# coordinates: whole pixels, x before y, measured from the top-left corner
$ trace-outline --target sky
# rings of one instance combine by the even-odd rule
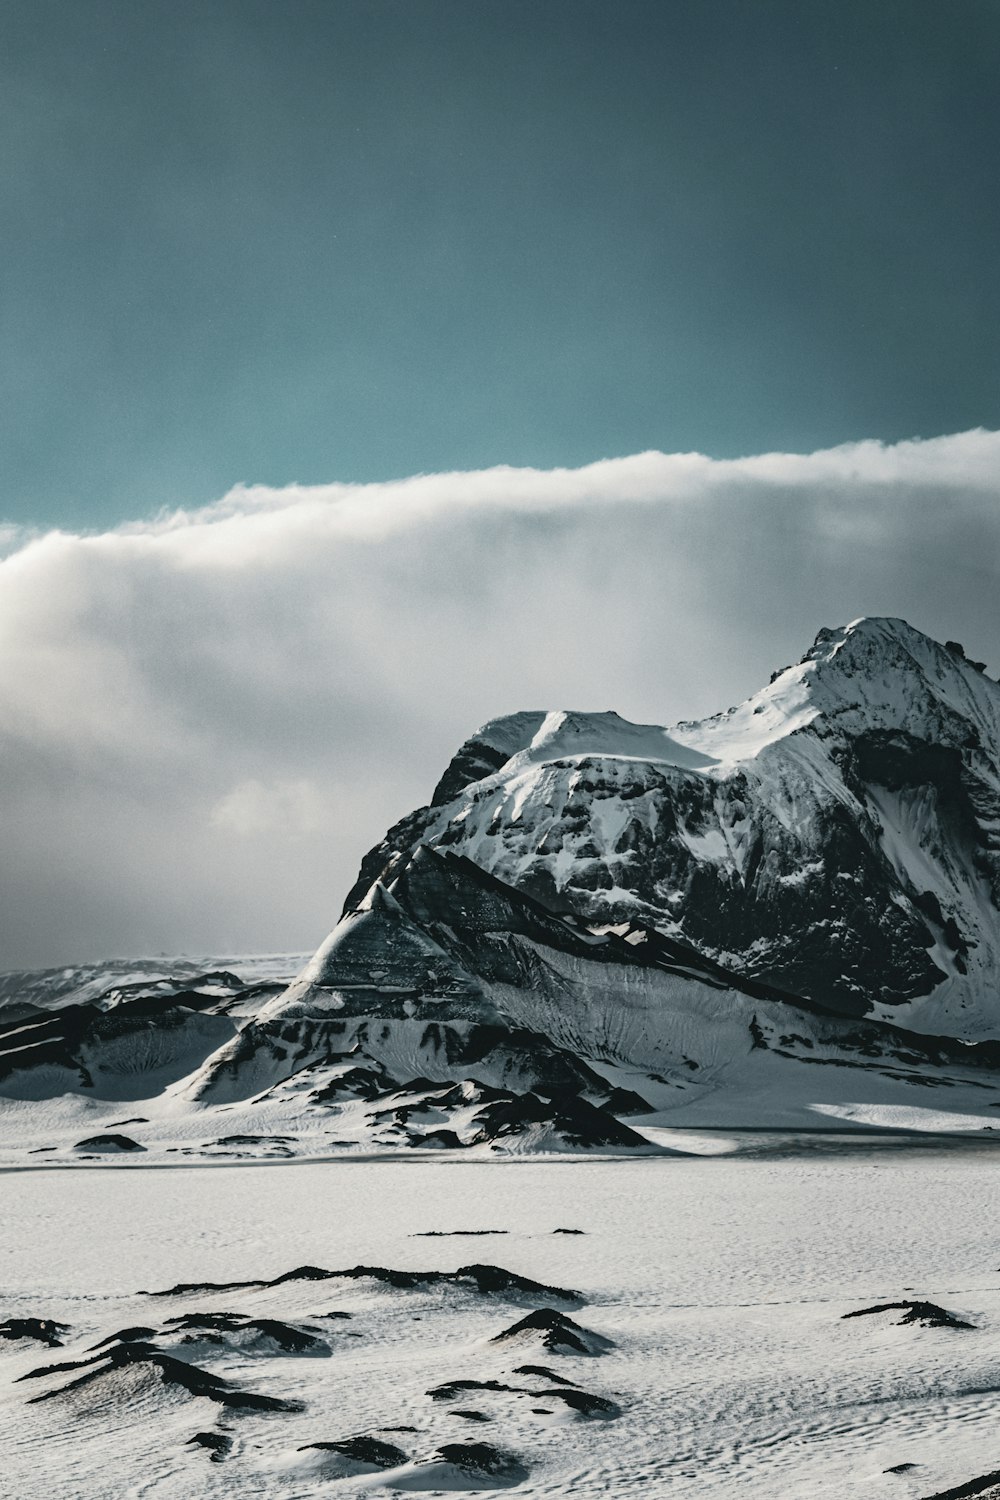
[[[326,934],[366,848],[429,793],[456,746],[486,718],[525,707],[608,709],[665,724],[738,702],[806,649],[819,629],[865,614],[897,614],[999,668],[1000,444],[998,407],[1000,6],[980,0],[655,0],[7,0],[0,21],[0,969],[145,953],[309,950]]]
[[[869,436],[889,441],[995,425],[998,382],[1000,159],[1000,5],[989,0],[425,0],[8,0],[0,9],[0,519],[84,529],[216,499],[237,483],[365,481],[495,465],[573,466],[654,448],[732,457],[772,450],[807,451]]]

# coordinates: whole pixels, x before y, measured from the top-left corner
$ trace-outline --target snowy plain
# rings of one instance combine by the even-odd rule
[[[66,1325],[61,1347],[0,1339],[0,1415],[3,1492],[21,1500],[257,1496],[282,1500],[389,1493],[515,1492],[535,1496],[645,1496],[920,1500],[1000,1468],[1000,1277],[997,1236],[1000,1158],[992,1141],[762,1134],[704,1137],[706,1155],[621,1160],[355,1160],[160,1166],[117,1161],[1,1172],[0,1318],[49,1318]],[[232,1407],[170,1383],[156,1365],[94,1366],[18,1381],[40,1367],[88,1358],[109,1335],[137,1328],[242,1392],[296,1404],[294,1411]],[[499,1266],[547,1290],[482,1289],[468,1278],[402,1287],[366,1275],[150,1297],[181,1283],[268,1281],[304,1265],[336,1271],[358,1266],[444,1273],[475,1264]],[[587,1353],[545,1346],[540,1329],[493,1341],[537,1307],[554,1308],[584,1331]],[[905,1299],[930,1299],[973,1327],[900,1325],[901,1311],[844,1319],[846,1312]],[[363,1435],[390,1446],[402,1461],[377,1471],[328,1446]],[[290,1352],[252,1333],[248,1318],[313,1332],[308,1352]],[[485,1444],[508,1465],[492,1477],[438,1456]],[[219,1313],[244,1324],[242,1334],[180,1331]],[[598,1398],[588,1415],[558,1396],[567,1389]],[[439,1392],[453,1381],[497,1382],[489,1386]],[[62,1393],[63,1386],[97,1368],[96,1377]]]

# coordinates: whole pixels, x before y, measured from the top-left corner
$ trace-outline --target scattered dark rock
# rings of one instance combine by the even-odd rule
[[[480,1293],[495,1293],[514,1292],[536,1296],[553,1296],[559,1300],[577,1303],[584,1301],[580,1292],[547,1286],[520,1275],[495,1266],[478,1264],[460,1268],[453,1274],[453,1279],[459,1282],[472,1281]]]
[[[275,1344],[283,1352],[329,1355],[329,1346],[311,1333],[279,1320],[267,1318],[253,1318],[229,1313],[211,1314],[192,1313],[173,1317],[166,1321],[173,1331],[187,1333],[187,1342],[198,1342],[200,1336],[224,1333],[253,1333]]]
[[[309,1096],[311,1101],[320,1104],[334,1103],[345,1097],[359,1098],[366,1102],[371,1102],[388,1092],[398,1091],[398,1085],[384,1073],[370,1068],[354,1067],[335,1078]]]
[[[972,1497],[983,1496],[984,1500],[988,1500],[987,1492],[994,1490],[1000,1485],[1000,1470],[996,1470],[960,1485],[927,1497],[926,1500],[972,1500]]]
[[[583,1235],[587,1232],[577,1228],[557,1228],[552,1231],[553,1234],[577,1236]]]
[[[568,1094],[548,1098],[530,1092],[484,1106],[475,1117],[475,1123],[480,1127],[473,1143],[493,1143],[508,1137],[521,1135],[530,1125],[548,1125],[564,1138],[567,1144],[584,1148],[616,1147],[649,1147],[649,1141],[618,1120],[608,1110],[591,1105],[581,1098]]]
[[[440,1128],[422,1134],[416,1133],[411,1136],[408,1143],[410,1147],[419,1148],[457,1150],[466,1149],[466,1143],[462,1141],[455,1131],[447,1128]]]
[[[537,1376],[561,1385],[573,1386],[577,1383],[565,1377],[561,1376],[544,1365],[526,1364],[515,1368],[514,1373]]]
[[[491,1422],[493,1419],[484,1413],[474,1409],[454,1409],[450,1414],[465,1420],[483,1423]]]
[[[886,1469],[883,1472],[887,1474],[906,1473],[916,1469],[920,1466],[912,1462],[903,1462]]]
[[[147,1341],[154,1337],[157,1329],[144,1326],[130,1326],[104,1338],[88,1348],[92,1350],[102,1349],[111,1344],[133,1342],[142,1342]]]
[[[267,1288],[298,1280],[327,1280],[341,1274],[313,1266],[306,1265],[295,1269],[272,1279],[256,1279],[225,1283],[182,1283],[166,1290],[143,1294],[154,1296],[172,1296],[197,1292],[212,1293]]]
[[[50,1319],[28,1317],[26,1318],[12,1318],[0,1323],[0,1338],[8,1340],[31,1339],[42,1343],[49,1347],[62,1347],[61,1334],[68,1332],[70,1326]]]
[[[114,1153],[118,1152],[125,1153],[146,1151],[145,1147],[126,1136],[115,1134],[104,1134],[87,1138],[76,1143],[73,1149]]]
[[[510,1327],[494,1337],[491,1342],[496,1343],[522,1339],[536,1333],[540,1334],[540,1341],[543,1347],[553,1352],[569,1352],[575,1354],[593,1355],[601,1353],[612,1346],[611,1341],[583,1327],[556,1309],[542,1308],[529,1314]]]
[[[481,1381],[473,1379],[458,1379],[427,1390],[426,1394],[436,1401],[450,1401],[463,1392],[472,1390],[526,1394],[526,1389],[493,1380]]]
[[[474,1264],[458,1268],[455,1272],[429,1271],[403,1271],[385,1267],[360,1265],[338,1272],[312,1266],[303,1266],[271,1279],[261,1279],[224,1283],[180,1283],[168,1289],[145,1294],[158,1297],[200,1293],[216,1293],[268,1288],[299,1280],[372,1279],[399,1289],[409,1289],[445,1285],[474,1290],[481,1294],[515,1294],[536,1297],[549,1297],[573,1303],[583,1302],[579,1292],[544,1285],[497,1266],[485,1264]]]
[[[234,1134],[218,1138],[213,1144],[223,1146],[250,1146],[262,1144],[285,1146],[294,1142],[295,1137],[279,1135]]]
[[[361,1435],[335,1442],[318,1442],[301,1446],[299,1451],[318,1450],[336,1452],[354,1461],[380,1469],[389,1469],[408,1462],[408,1455],[396,1446],[366,1435]]]
[[[927,1301],[900,1301],[880,1304],[846,1313],[842,1317],[847,1319],[893,1311],[901,1311],[905,1314],[899,1321],[899,1326],[916,1323],[924,1327],[936,1327],[969,1330],[974,1329],[975,1325],[937,1305]]]
[[[486,1236],[507,1235],[510,1231],[487,1229],[483,1230],[429,1231],[417,1232],[410,1237],[479,1237]]]
[[[140,1342],[124,1342],[86,1359],[54,1364],[34,1370],[19,1378],[23,1380],[38,1378],[88,1367],[84,1374],[55,1389],[30,1398],[32,1403],[39,1403],[84,1387],[115,1369],[131,1365],[146,1365],[158,1371],[164,1384],[178,1386],[190,1393],[231,1408],[290,1412],[302,1409],[299,1403],[235,1389],[226,1381],[194,1365],[164,1353],[151,1344]]]
[[[131,1117],[126,1119],[111,1123],[111,1129],[124,1127],[124,1126],[137,1123],[149,1123],[148,1117]]]
[[[621,1415],[621,1409],[615,1402],[575,1388],[571,1389],[559,1388],[533,1393],[546,1399],[560,1400],[568,1407],[582,1416],[614,1419]]]
[[[486,1444],[468,1444],[452,1443],[441,1446],[436,1457],[452,1464],[465,1474],[475,1478],[491,1478],[510,1485],[521,1483],[528,1477],[528,1470],[517,1458],[510,1454]]]
[[[189,1445],[197,1445],[210,1451],[210,1462],[222,1462],[232,1449],[232,1438],[224,1434],[213,1432],[197,1432],[188,1441]]]

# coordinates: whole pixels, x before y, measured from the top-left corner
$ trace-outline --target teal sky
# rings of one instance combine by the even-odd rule
[[[1000,184],[1000,5],[988,0],[219,0],[7,0],[0,11],[0,521],[93,528],[218,496],[236,482],[363,480],[491,464],[570,465],[651,448],[733,456],[770,449],[807,450],[865,436],[891,440],[1000,424]]]

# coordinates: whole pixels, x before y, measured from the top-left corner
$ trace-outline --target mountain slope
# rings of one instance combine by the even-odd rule
[[[649,924],[745,977],[754,977],[848,1015],[879,1014],[911,1027],[973,1036],[998,1034],[998,902],[1000,883],[1000,687],[954,649],[940,646],[899,620],[876,619],[821,633],[805,657],[744,704],[714,718],[665,730],[630,724],[613,714],[521,714],[486,725],[457,753],[430,805],[396,826],[366,859],[345,911],[420,843],[458,851],[516,888],[596,925]]]
[[[291,983],[246,985],[232,972],[170,976],[65,993],[54,1011],[38,1004],[50,980],[13,984],[0,1019],[0,1093],[26,1142],[54,1098],[78,1135],[137,1122],[137,1145],[215,1154],[287,1155],[298,1150],[647,1150],[668,1143],[662,1125],[814,1125],[818,1121],[984,1129],[1000,1091],[1000,688],[953,643],[942,647],[899,620],[870,619],[820,634],[806,655],[742,705],[710,719],[669,727],[631,724],[612,713],[523,712],[486,724],[454,756],[428,805],[401,821],[366,858],[336,928]],[[121,1122],[96,1106],[114,1100],[143,1100],[141,1116]]]

